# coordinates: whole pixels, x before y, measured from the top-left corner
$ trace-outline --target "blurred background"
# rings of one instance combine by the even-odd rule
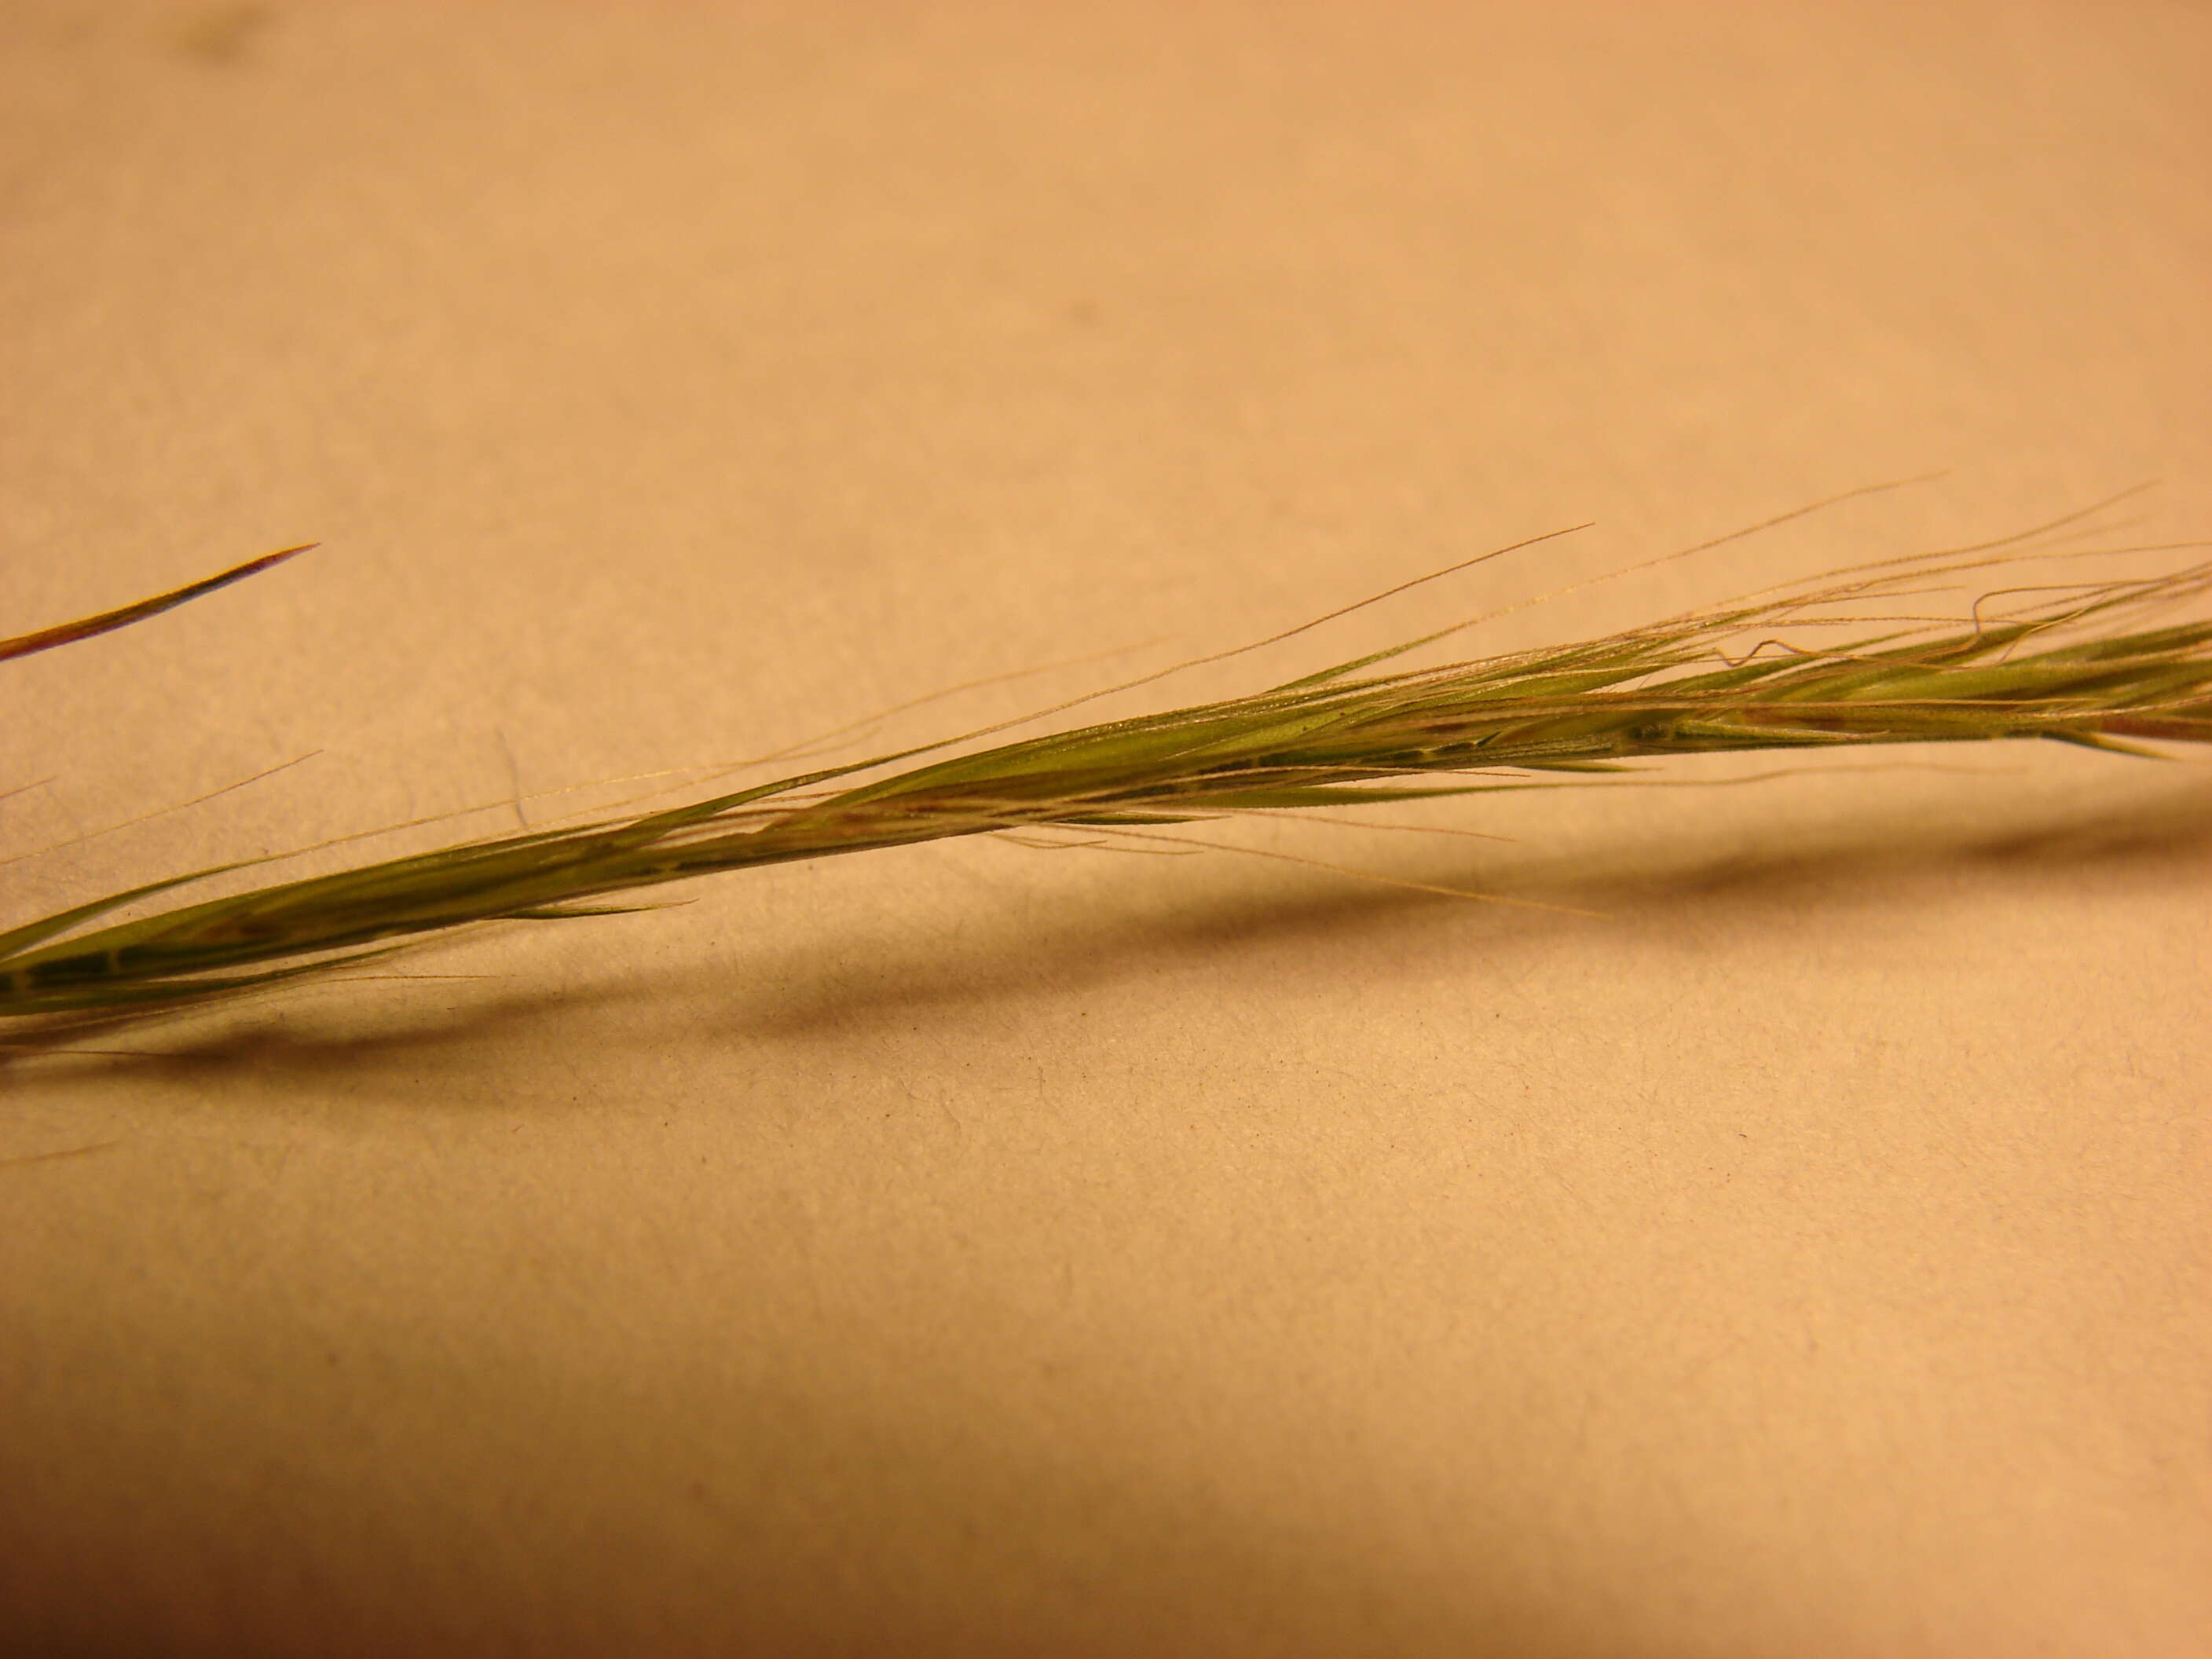
[[[1953,772],[1853,770],[1746,790],[1571,793],[1406,817],[1516,835],[1516,845],[1255,829],[1252,844],[1606,911],[1602,922],[1450,903],[1259,860],[1048,857],[979,843],[762,873],[661,915],[475,940],[410,960],[455,979],[318,990],[149,1032],[153,1060],[11,1066],[0,1132],[0,1616],[46,1652],[2184,1653],[2212,1637],[2205,1298],[2205,787],[2192,769],[2010,752]],[[1595,631],[1838,563],[2005,536],[2153,478],[2107,539],[2176,542],[2212,527],[2212,18],[2197,4],[635,4],[10,3],[0,10],[0,634],[106,608],[300,539],[319,552],[139,629],[11,665],[0,840],[12,917],[198,865],[469,807],[478,831],[555,811],[536,791],[754,756],[929,691],[1022,670],[884,728],[927,738],[1275,630],[1480,550],[1589,520],[1594,527],[1167,690],[1177,699],[1290,674],[1888,478],[1947,475],[1495,623],[1472,649]],[[37,851],[312,752],[279,778],[82,845]]]

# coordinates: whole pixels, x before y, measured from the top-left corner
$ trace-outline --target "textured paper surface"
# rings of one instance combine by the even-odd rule
[[[1245,845],[1604,913],[1597,919],[1431,897],[1282,862],[940,847],[733,878],[660,915],[490,933],[403,959],[415,979],[306,991],[136,1035],[152,1059],[18,1062],[1,1077],[0,1623],[38,1653],[2183,1654],[2212,1644],[2205,1022],[2212,791],[2201,768],[2011,750],[1724,789],[1574,792],[1404,814],[1516,841],[1247,826]],[[1496,623],[1484,645],[1571,636],[1839,562],[2005,535],[2154,477],[2128,538],[2212,534],[2211,24],[2200,7],[75,5],[15,2],[0,21],[0,632],[83,615],[307,538],[320,552],[131,632],[9,666],[4,842],[24,854],[315,752],[267,782],[4,869],[10,917],[175,870],[489,802],[454,833],[545,818],[562,785],[752,756],[947,685],[1115,651],[896,716],[888,739],[960,730],[1291,624],[1449,561],[1572,522],[1595,528],[1104,711],[1255,684],[1879,480],[1949,467],[1950,477]]]

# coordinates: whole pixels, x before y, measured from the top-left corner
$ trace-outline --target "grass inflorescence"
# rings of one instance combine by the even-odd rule
[[[191,872],[114,894],[0,933],[0,1016],[99,1016],[174,1008],[363,960],[409,942],[481,922],[589,917],[636,907],[602,902],[675,881],[763,866],[1000,831],[1172,841],[1171,827],[1229,814],[1307,811],[1523,787],[1545,774],[1603,774],[1664,757],[1714,752],[2040,738],[2141,755],[2144,741],[2212,741],[2212,623],[2173,619],[2212,583],[2212,564],[2088,585],[2021,586],[1981,595],[1966,618],[1908,614],[1917,599],[1987,577],[1986,549],[1889,561],[1577,643],[1418,668],[1395,665],[1455,628],[1243,696],[962,750],[985,732],[829,767],[664,810],[494,837],[213,898],[124,921],[110,916],[245,865]]]

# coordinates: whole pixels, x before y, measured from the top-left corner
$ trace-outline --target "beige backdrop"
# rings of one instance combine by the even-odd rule
[[[137,1058],[18,1060],[0,1085],[0,1625],[37,1653],[2179,1655],[2212,1648],[2206,990],[2212,792],[2203,773],[2053,750],[1877,770],[1852,757],[1745,789],[1574,792],[1405,813],[1513,842],[1277,825],[1220,831],[1249,846],[1603,912],[1599,919],[1450,901],[1251,857],[1139,858],[963,843],[734,878],[665,915],[489,933],[403,959],[413,979],[307,990],[118,1038]],[[319,553],[143,628],[8,667],[3,813],[0,855],[29,853],[313,751],[276,779],[1,869],[11,918],[171,871],[477,805],[450,834],[544,820],[561,785],[746,757],[957,682],[1042,667],[894,718],[889,738],[959,729],[1279,628],[1454,558],[1583,519],[1595,528],[1148,696],[1246,687],[1889,477],[1950,476],[1498,623],[1485,642],[1565,637],[1829,564],[2005,534],[2153,477],[2124,539],[2212,534],[2212,18],[2200,4],[520,4],[9,3],[0,12],[0,633],[82,615],[301,538]]]

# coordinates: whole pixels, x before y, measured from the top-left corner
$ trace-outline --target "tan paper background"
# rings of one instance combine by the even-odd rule
[[[2185,1655],[2212,1645],[2206,990],[2212,791],[2202,772],[2053,750],[1872,770],[1855,757],[1744,789],[1569,793],[1406,812],[1512,843],[1279,825],[1224,831],[1251,846],[1604,912],[1601,920],[1439,899],[1275,861],[939,847],[734,878],[665,915],[488,934],[405,959],[428,979],[312,989],[137,1034],[140,1058],[19,1060],[1,1074],[0,1623],[33,1653]],[[560,811],[533,791],[757,753],[957,682],[1118,651],[898,715],[887,736],[957,730],[1289,624],[1481,549],[1588,519],[1596,528],[1151,695],[1247,687],[1878,480],[1949,467],[1950,476],[1496,623],[1485,643],[1565,637],[1844,561],[2001,536],[2155,477],[2124,539],[2212,534],[2212,17],[2200,5],[289,4],[224,8],[11,0],[0,24],[0,633],[112,605],[300,538],[320,552],[144,628],[9,666],[4,781],[0,854],[27,853],[315,751],[276,779],[3,870],[10,917],[180,868],[489,802],[458,834]]]

